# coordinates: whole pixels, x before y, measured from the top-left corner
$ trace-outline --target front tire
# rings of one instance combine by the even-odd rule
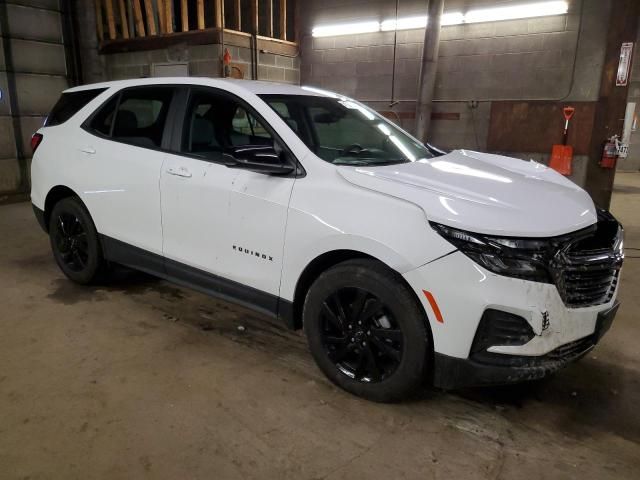
[[[57,264],[66,276],[73,281],[80,284],[88,284],[96,282],[101,276],[104,270],[104,260],[101,247],[96,229],[89,213],[79,198],[75,197],[69,197],[61,200],[55,205],[51,213],[49,223],[49,234],[52,251]]]
[[[313,357],[321,370],[332,382],[347,391],[367,399],[380,402],[390,402],[406,399],[422,385],[428,373],[430,354],[429,334],[425,322],[425,317],[413,293],[402,281],[399,275],[378,262],[366,259],[358,259],[341,263],[322,273],[312,285],[307,294],[303,309],[304,328]]]

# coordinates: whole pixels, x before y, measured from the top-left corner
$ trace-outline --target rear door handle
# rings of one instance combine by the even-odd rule
[[[171,175],[178,176],[186,178],[191,178],[192,176],[191,172],[185,167],[180,167],[176,168],[172,167],[169,167],[166,171],[167,173]]]
[[[96,154],[96,150],[93,147],[87,146],[82,148],[81,147],[80,151],[87,154],[92,154],[90,155]]]

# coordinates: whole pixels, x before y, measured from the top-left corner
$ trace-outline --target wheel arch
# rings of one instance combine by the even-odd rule
[[[404,277],[395,269],[382,260],[362,251],[347,249],[338,249],[325,252],[310,261],[304,269],[299,277],[295,287],[293,301],[291,308],[290,317],[287,322],[291,328],[297,330],[302,328],[302,310],[307,292],[315,280],[325,271],[338,264],[349,260],[358,259],[368,259],[377,262],[396,275],[397,280],[407,287],[412,293],[423,315],[423,319],[429,336],[429,340],[432,345],[432,338],[431,327],[428,316],[415,292]]]
[[[73,197],[79,197],[79,195],[69,187],[62,185],[57,185],[50,189],[45,198],[44,211],[44,226],[46,231],[48,232],[51,212],[56,204],[64,198]]]

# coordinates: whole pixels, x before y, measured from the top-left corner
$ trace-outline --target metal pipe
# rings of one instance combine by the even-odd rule
[[[416,112],[416,137],[422,141],[427,141],[433,107],[432,103],[434,94],[438,59],[441,25],[441,20],[443,12],[444,0],[429,0],[428,13],[428,24],[425,30],[425,37],[420,76]]]
[[[397,53],[397,33],[399,2],[401,0],[396,0],[395,11],[395,23],[394,34],[393,57],[391,85],[391,98],[388,106],[393,106],[395,103],[395,79],[396,75]]]

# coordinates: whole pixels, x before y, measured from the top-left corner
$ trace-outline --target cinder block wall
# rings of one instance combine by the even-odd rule
[[[571,0],[568,15],[443,27],[435,95],[435,112],[459,114],[459,120],[436,119],[432,122],[429,141],[447,148],[486,149],[492,102],[508,100],[547,100],[564,102],[597,100],[605,49],[610,0]],[[424,33],[424,29],[387,32],[320,38],[311,38],[311,29],[316,25],[390,19],[395,16],[395,1],[361,1],[313,0],[304,8],[303,29],[301,76],[303,84],[319,86],[354,97],[381,111],[390,111],[403,127],[412,132]],[[445,4],[445,12],[523,2],[511,0],[447,0]],[[400,1],[399,17],[426,14],[426,1]],[[548,152],[509,152],[526,158],[547,161]],[[579,183],[584,173],[585,156],[575,160],[576,179]],[[394,43],[396,47],[395,84],[393,80]],[[471,108],[470,101],[478,101],[477,108]]]
[[[59,96],[61,91],[67,87],[65,51],[63,38],[59,0],[8,0],[1,7],[3,15],[6,9],[6,20],[8,31],[2,32],[8,45],[2,44],[0,51],[0,89],[2,93],[0,100],[0,194],[14,193],[18,190],[27,188],[31,153],[30,148],[30,137],[42,124],[45,117]],[[4,54],[5,48],[9,48],[9,59]]]
[[[153,64],[187,63],[190,76],[221,77],[221,64],[222,54],[221,45],[217,44],[210,45],[178,45],[164,49],[134,52],[118,53],[102,55],[106,64],[106,79],[112,80],[132,78],[148,77],[153,75]],[[285,83],[298,84],[300,80],[299,58],[260,52],[258,60],[258,79]],[[246,79],[251,79],[251,53],[249,49],[235,46],[226,46],[232,57],[232,62],[242,70]]]

